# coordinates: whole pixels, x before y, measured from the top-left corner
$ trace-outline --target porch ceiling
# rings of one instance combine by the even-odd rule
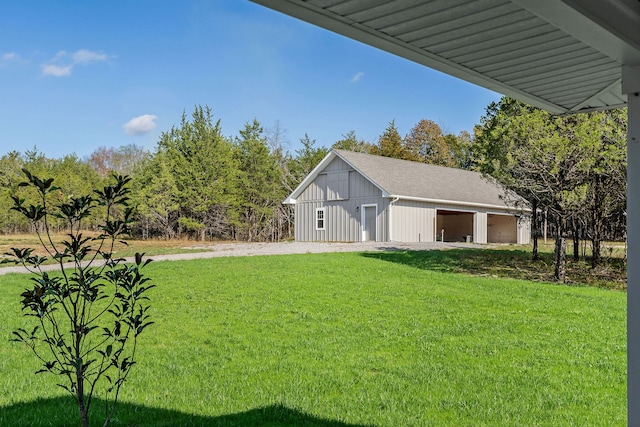
[[[621,84],[622,65],[640,66],[640,0],[321,0],[251,0],[258,3],[416,62],[548,110],[554,113],[566,113],[619,107],[627,103]]]

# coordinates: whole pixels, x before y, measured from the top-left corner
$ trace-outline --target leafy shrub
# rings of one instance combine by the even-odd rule
[[[88,426],[89,412],[94,394],[99,390],[104,391],[106,404],[104,426],[108,425],[114,414],[119,392],[135,363],[137,341],[140,334],[151,324],[147,291],[154,287],[140,270],[152,260],[143,261],[143,254],[136,253],[134,264],[126,264],[124,258],[113,258],[114,243],[129,232],[133,211],[128,205],[129,177],[112,175],[112,182],[101,189],[95,189],[92,195],[63,197],[51,178],[44,180],[24,170],[27,180],[19,185],[37,193],[37,203],[28,204],[18,195],[12,196],[14,204],[12,208],[33,223],[41,244],[41,256],[33,248],[12,248],[4,262],[20,263],[31,272],[30,285],[21,295],[24,315],[35,319],[35,326],[14,331],[15,340],[28,346],[43,365],[36,373],[48,372],[58,376],[60,381],[57,385],[74,395],[83,426]],[[105,213],[98,237],[85,237],[82,232],[82,221],[93,217],[96,211]],[[68,234],[61,244],[55,244],[51,236],[50,223],[54,218],[65,223]],[[49,273],[43,265],[52,259],[58,266],[59,272]]]

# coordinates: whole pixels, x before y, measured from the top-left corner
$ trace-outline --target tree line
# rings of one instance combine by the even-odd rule
[[[134,145],[112,148],[100,147],[84,160],[72,154],[52,160],[35,149],[23,153],[11,152],[0,157],[0,233],[28,232],[30,225],[9,209],[24,167],[36,175],[55,177],[59,198],[71,197],[98,188],[111,173],[130,175],[132,179],[131,200],[136,209],[135,235],[144,238],[188,238],[202,240],[276,241],[293,237],[293,209],[281,203],[330,150],[306,135],[300,141],[300,148],[290,153],[286,133],[279,123],[266,130],[257,120],[248,121],[235,137],[224,136],[220,120],[215,120],[209,106],[196,106],[190,115],[183,113],[179,123],[161,134],[154,150],[150,152]],[[432,120],[421,120],[402,138],[393,120],[375,142],[363,141],[351,130],[330,147],[477,171],[498,182],[527,203],[533,212],[534,258],[543,212],[556,239],[556,278],[563,279],[566,238],[573,238],[574,256],[578,256],[578,239],[590,239],[592,248],[592,262],[595,267],[601,260],[602,239],[624,239],[626,202],[626,115],[624,109],[567,116],[556,116],[505,97],[489,106],[473,132],[447,133]]]
[[[271,241],[289,238],[293,235],[293,211],[281,202],[328,152],[328,148],[316,147],[316,142],[306,135],[301,141],[301,148],[292,153],[287,150],[286,131],[278,124],[266,131],[256,119],[247,123],[237,136],[229,137],[223,134],[220,121],[214,121],[210,107],[196,106],[190,117],[184,112],[178,125],[162,133],[152,153],[135,145],[113,148],[99,147],[86,159],[70,154],[58,159],[49,158],[35,148],[21,153],[15,150],[0,157],[0,233],[33,232],[33,226],[11,209],[19,183],[25,180],[23,168],[38,176],[54,178],[58,190],[50,196],[59,199],[90,193],[93,188],[100,188],[112,173],[131,176],[131,203],[135,208],[134,236],[145,238],[190,238],[202,240],[227,239],[254,241]],[[84,224],[89,229],[97,225],[89,217]],[[51,227],[62,230],[64,225],[51,220]],[[20,195],[29,199],[29,192]]]
[[[59,189],[55,195],[59,200],[90,193],[93,188],[99,188],[112,173],[132,176],[131,204],[135,207],[136,221],[133,231],[137,237],[146,238],[214,240],[277,241],[293,237],[293,208],[281,203],[330,150],[305,134],[296,151],[289,151],[286,131],[278,122],[267,130],[256,120],[249,121],[236,136],[225,136],[219,120],[215,120],[209,106],[196,106],[190,115],[183,113],[178,124],[161,134],[154,150],[150,152],[133,144],[116,148],[100,147],[84,160],[73,153],[58,159],[49,158],[35,148],[22,153],[10,152],[0,157],[0,233],[31,232],[33,226],[10,209],[19,183],[24,181],[23,168],[38,176],[53,177]],[[375,143],[363,141],[352,130],[331,147],[457,167],[468,167],[471,143],[469,134],[464,132],[459,135],[445,134],[437,123],[423,119],[402,139],[393,120]],[[88,228],[97,227],[90,217],[85,223]],[[64,226],[52,220],[51,227],[60,229]]]

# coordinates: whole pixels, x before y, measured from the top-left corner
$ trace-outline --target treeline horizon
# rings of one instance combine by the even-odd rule
[[[403,138],[392,119],[375,142],[363,141],[352,130],[328,147],[319,145],[306,134],[299,140],[299,148],[291,152],[285,129],[277,121],[273,127],[266,129],[255,119],[247,122],[236,136],[224,136],[220,120],[215,120],[209,106],[196,106],[190,115],[184,112],[178,123],[161,134],[152,152],[133,144],[114,148],[100,147],[83,160],[73,153],[58,159],[49,158],[35,148],[24,153],[13,151],[0,157],[0,232],[4,234],[31,232],[30,225],[9,209],[13,204],[12,195],[19,193],[19,183],[24,180],[23,168],[42,178],[53,178],[60,190],[56,197],[87,194],[103,185],[112,173],[132,176],[130,204],[137,210],[133,238],[186,238],[200,240],[279,241],[294,238],[294,209],[281,203],[333,148],[478,171],[520,194],[536,208],[547,210],[551,234],[573,235],[575,247],[578,238],[601,240],[624,237],[625,186],[623,182],[626,169],[624,129],[614,132],[616,126],[626,126],[619,113],[581,115],[579,119],[562,119],[561,127],[581,126],[583,135],[560,133],[552,118],[539,119],[540,111],[504,98],[499,104],[491,104],[473,132],[445,133],[439,125],[428,119],[420,120]],[[563,187],[541,188],[534,180],[546,172],[538,159],[548,147],[550,156],[563,150],[557,147],[582,141],[580,150],[564,150],[565,156],[558,164],[583,170]],[[539,216],[534,223],[534,236],[541,235]],[[83,224],[89,231],[96,226],[91,217]],[[531,168],[529,176],[512,177],[514,171],[521,174]],[[512,129],[515,123],[520,123],[521,134]],[[598,217],[596,206],[605,211]],[[512,149],[519,158],[507,153]],[[558,215],[560,206],[566,214]],[[539,151],[527,153],[526,148]]]
[[[433,121],[422,119],[403,139],[392,120],[376,143],[360,140],[352,130],[328,147],[319,145],[307,133],[299,141],[299,147],[291,152],[286,130],[278,122],[267,130],[255,119],[247,122],[236,136],[224,136],[220,120],[215,120],[209,106],[196,106],[190,115],[184,112],[178,124],[161,134],[152,152],[134,144],[117,147],[99,147],[83,159],[74,153],[57,158],[49,158],[35,147],[24,152],[12,151],[0,156],[0,232],[4,234],[28,233],[34,231],[26,221],[10,209],[13,204],[12,196],[20,193],[19,183],[25,180],[23,169],[42,178],[53,178],[60,198],[91,193],[92,189],[102,187],[111,174],[130,175],[132,190],[130,204],[136,208],[136,222],[131,235],[137,238],[186,238],[200,240],[280,241],[293,238],[294,216],[293,207],[281,203],[328,153],[333,148],[401,158],[454,167],[470,167],[471,135],[463,131],[459,135],[447,134]],[[88,230],[94,230],[97,224],[89,217],[82,225]],[[50,224],[55,229],[63,224]]]

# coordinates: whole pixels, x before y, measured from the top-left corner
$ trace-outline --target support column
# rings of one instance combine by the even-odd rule
[[[473,235],[473,242],[476,243],[486,244],[488,239],[487,238],[488,231],[487,224],[488,220],[487,213],[483,212],[477,212],[474,214]]]
[[[626,66],[622,68],[623,84],[623,92],[628,96],[628,148],[627,185],[627,308],[627,380],[628,426],[640,426],[640,99],[640,66]]]

